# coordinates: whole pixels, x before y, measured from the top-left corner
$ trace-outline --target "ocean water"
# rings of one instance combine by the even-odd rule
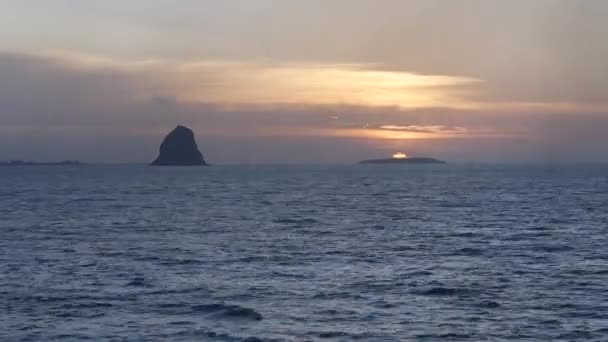
[[[465,165],[401,166],[355,165],[351,166],[218,166],[206,168],[157,168],[142,166],[10,167],[0,168],[0,341],[506,341],[608,341],[608,166],[485,166]]]

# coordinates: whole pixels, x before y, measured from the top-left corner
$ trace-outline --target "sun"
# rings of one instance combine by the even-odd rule
[[[399,152],[396,153],[392,155],[394,156],[391,156],[395,159],[404,159],[408,157],[405,153]]]

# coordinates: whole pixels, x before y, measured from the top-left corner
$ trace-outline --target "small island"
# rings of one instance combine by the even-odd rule
[[[367,160],[361,161],[360,164],[419,164],[446,164],[446,161],[438,160],[433,158],[425,157],[410,157],[403,153],[399,152],[393,155],[392,158],[377,159]]]
[[[166,136],[161,145],[159,151],[159,155],[155,161],[150,164],[154,166],[203,166],[208,165],[199,149],[195,140],[194,133],[191,129],[180,125],[178,126]]]
[[[74,166],[85,165],[81,162],[76,160],[67,160],[56,162],[36,162],[32,161],[14,160],[9,161],[0,161],[0,166]]]

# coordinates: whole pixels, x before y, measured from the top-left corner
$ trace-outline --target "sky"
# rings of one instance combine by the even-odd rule
[[[608,162],[608,19],[608,1],[600,0],[233,0],[88,0],[0,0],[0,159],[51,160],[75,159],[91,162],[148,162],[154,159],[163,136],[179,124],[191,127],[207,160],[212,163],[350,163],[365,159],[387,157],[398,151],[417,156],[429,156],[456,162]]]

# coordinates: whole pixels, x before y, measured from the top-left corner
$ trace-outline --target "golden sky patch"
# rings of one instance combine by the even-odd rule
[[[472,78],[437,75],[422,75],[405,72],[373,69],[371,65],[347,64],[299,64],[279,65],[250,63],[248,64],[219,64],[211,65],[197,64],[182,70],[183,81],[188,84],[180,93],[180,99],[190,102],[208,102],[232,105],[292,104],[297,105],[349,105],[371,107],[395,107],[403,109],[412,109],[432,107],[468,108],[473,105],[459,95],[460,88],[477,84],[481,81]],[[201,82],[197,84],[197,78],[211,74],[217,77],[218,83]]]

